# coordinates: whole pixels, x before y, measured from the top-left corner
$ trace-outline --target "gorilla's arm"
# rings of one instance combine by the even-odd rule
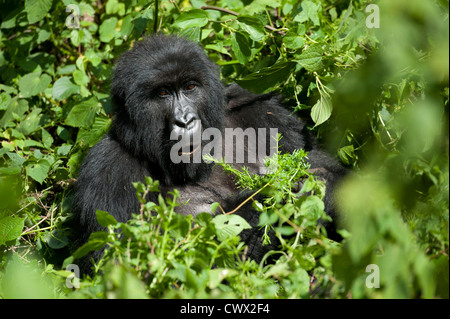
[[[79,237],[77,239],[78,245],[85,243],[91,233],[103,229],[97,222],[95,213],[97,209],[107,211],[119,221],[124,222],[131,218],[131,213],[139,213],[139,204],[136,198],[136,191],[131,182],[144,181],[144,176],[150,175],[141,163],[122,148],[118,142],[108,136],[90,150],[83,163],[76,185],[76,189],[73,201],[73,210],[76,217]]]
[[[337,160],[321,149],[317,142],[307,129],[304,121],[292,114],[281,105],[278,99],[271,94],[254,94],[234,84],[226,88],[226,96],[228,104],[227,111],[227,117],[233,126],[245,128],[250,127],[259,128],[257,127],[277,128],[282,137],[279,150],[284,153],[293,151],[296,149],[303,149],[308,152],[308,161],[311,166],[311,171],[320,178],[326,181],[325,209],[328,215],[334,218],[336,217],[333,196],[334,191],[337,181],[347,173],[347,169],[340,164]],[[335,227],[327,227],[330,237],[340,238],[335,235]]]

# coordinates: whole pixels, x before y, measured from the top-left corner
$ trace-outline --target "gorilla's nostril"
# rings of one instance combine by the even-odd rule
[[[196,115],[191,113],[188,113],[187,115],[180,117],[174,119],[174,124],[182,128],[187,128],[193,121],[197,119]]]

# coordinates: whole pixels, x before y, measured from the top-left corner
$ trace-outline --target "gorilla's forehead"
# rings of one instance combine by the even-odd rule
[[[204,62],[197,58],[193,58],[189,60],[185,60],[181,58],[168,56],[164,59],[160,59],[157,63],[153,63],[148,66],[147,80],[152,86],[165,85],[180,85],[185,83],[188,81],[196,81],[200,83],[207,81],[207,67]]]

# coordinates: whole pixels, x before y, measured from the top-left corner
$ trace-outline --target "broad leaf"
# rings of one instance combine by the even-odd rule
[[[331,116],[332,110],[332,104],[331,99],[327,96],[322,94],[320,98],[317,102],[312,108],[311,111],[311,117],[315,123],[315,127],[325,122]]]
[[[52,5],[53,0],[25,0],[25,10],[27,13],[27,17],[30,24],[34,24],[34,23],[38,22],[44,18],[50,9]]]
[[[45,179],[47,176],[51,166],[48,160],[44,159],[40,159],[37,163],[33,163],[26,166],[26,171],[28,176],[29,176],[39,183],[42,184]]]
[[[20,236],[22,232],[24,225],[24,218],[20,218],[16,217],[7,216],[0,219],[0,245],[3,245],[8,241],[14,240]]]
[[[54,83],[53,88],[53,97],[57,100],[63,100],[73,94],[81,92],[80,91],[80,87],[71,82],[69,77],[64,76],[59,79]]]
[[[21,96],[25,98],[37,95],[45,90],[49,85],[52,80],[50,76],[46,74],[36,73],[29,73],[19,79],[18,83],[19,85],[19,89]]]
[[[99,31],[100,37],[100,41],[107,43],[111,41],[118,33],[115,28],[117,24],[118,20],[116,17],[112,17],[103,21],[103,22],[100,26]]]
[[[260,41],[264,39],[265,35],[264,30],[264,26],[263,24],[258,18],[250,16],[239,16],[237,20],[240,26],[250,37],[252,39],[255,41]]]
[[[286,81],[295,67],[295,63],[287,61],[280,61],[269,67],[261,69],[257,72],[253,73],[242,79],[236,81],[239,85],[256,93],[261,93],[273,87]]]
[[[177,18],[174,24],[174,26],[175,26],[181,29],[185,29],[193,27],[201,27],[205,26],[208,22],[208,14],[203,10],[197,9],[193,9],[193,10],[183,13]]]
[[[310,47],[297,57],[297,62],[307,70],[311,72],[319,71],[322,67],[322,55],[323,51],[319,45],[315,45]]]
[[[93,96],[88,99],[81,101],[74,106],[69,113],[65,121],[66,124],[75,127],[90,128],[94,122],[96,110],[100,106],[98,101],[96,97]]]
[[[251,227],[246,220],[239,216],[234,214],[230,215],[219,215],[213,218],[213,222],[216,228],[217,232],[218,240],[223,241],[227,239],[238,235],[242,230],[246,229],[250,229]]]

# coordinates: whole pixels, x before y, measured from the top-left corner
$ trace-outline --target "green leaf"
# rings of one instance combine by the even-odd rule
[[[321,216],[324,211],[324,204],[322,200],[317,196],[313,195],[308,197],[301,203],[300,208],[301,215],[306,217],[307,223],[303,226],[307,226],[310,224],[314,225]]]
[[[355,159],[355,153],[354,146],[352,145],[348,145],[338,149],[338,155],[340,159],[344,164],[349,165],[352,163],[351,159]]]
[[[103,22],[100,26],[99,31],[100,37],[100,41],[107,43],[111,41],[118,33],[115,28],[117,24],[118,20],[116,17],[112,17],[103,21]]]
[[[251,15],[257,13],[262,12],[267,8],[265,7],[277,8],[281,6],[281,0],[252,0],[242,11],[243,13]]]
[[[283,42],[287,48],[296,50],[304,46],[304,42],[303,37],[292,31],[288,31],[283,38]]]
[[[213,222],[216,228],[219,241],[223,241],[227,239],[238,235],[242,230],[246,229],[250,229],[251,227],[246,220],[239,216],[234,214],[229,215],[219,215],[213,218]]]
[[[55,249],[60,249],[68,245],[69,240],[67,236],[62,230],[57,229],[50,232],[45,233],[43,240],[48,244],[50,248]]]
[[[71,82],[69,77],[64,76],[59,79],[54,83],[53,88],[53,97],[57,100],[63,100],[70,96],[70,95],[75,94],[80,92],[80,87]]]
[[[29,73],[19,79],[18,83],[19,89],[21,96],[25,98],[37,95],[45,90],[49,85],[52,79],[49,75],[45,74],[37,73]]]
[[[79,248],[73,253],[73,257],[76,259],[80,258],[92,251],[100,250],[101,249],[107,244],[108,240],[108,235],[106,232],[100,231],[102,232],[95,232],[90,235],[88,242]]]
[[[249,34],[250,38],[258,42],[264,39],[265,38],[264,27],[263,23],[257,18],[252,16],[239,16],[237,20],[240,26],[245,32]]]
[[[3,18],[2,22],[0,26],[1,29],[7,29],[14,28],[16,25],[16,20],[18,16],[22,13],[23,7],[19,7],[11,11],[5,16]]]
[[[3,91],[0,95],[0,110],[5,110],[7,109],[9,105],[11,100],[11,96],[8,94],[4,92]]]
[[[100,106],[98,101],[96,97],[92,95],[89,99],[81,101],[74,106],[69,113],[65,121],[66,124],[75,127],[90,128],[94,122],[96,110]]]
[[[37,163],[33,163],[26,166],[26,171],[28,176],[29,176],[39,183],[42,184],[45,179],[47,176],[51,166],[48,160],[46,159],[40,159]]]
[[[96,218],[99,224],[104,227],[107,227],[111,225],[113,226],[117,224],[118,223],[116,219],[111,215],[107,212],[100,210],[96,210]]]
[[[320,8],[320,4],[316,4],[310,0],[306,0],[301,3],[302,10],[294,19],[294,21],[298,22],[303,23],[309,20],[311,20],[312,21],[314,25],[320,25],[319,14]]]
[[[7,242],[19,238],[22,233],[25,218],[22,218],[7,216],[0,219],[0,245],[4,245]]]
[[[263,68],[257,72],[251,74],[242,79],[236,81],[239,85],[256,93],[261,93],[269,89],[272,89],[273,87],[286,81],[295,67],[295,63],[287,61],[280,61],[269,67]]]
[[[246,64],[249,60],[251,56],[250,43],[250,42],[247,36],[239,32],[234,32],[236,33],[232,33],[231,37],[232,45],[232,50],[238,61],[242,64]]]
[[[53,0],[25,0],[25,10],[27,13],[28,20],[30,24],[33,24],[39,21],[44,18],[50,9],[52,5]]]
[[[282,236],[290,236],[294,234],[295,233],[295,229],[293,227],[289,226],[280,226],[275,228],[275,231],[279,232]]]
[[[42,142],[45,148],[49,149],[53,143],[54,141],[54,140],[51,134],[47,132],[44,128],[41,128],[41,132]]]
[[[317,102],[312,108],[311,111],[311,117],[315,123],[315,127],[323,123],[327,120],[328,120],[331,115],[333,109],[331,99],[326,95],[321,95],[320,99]]]
[[[322,67],[322,54],[323,52],[319,44],[314,46],[312,46],[305,50],[302,54],[297,57],[296,61],[307,70],[311,72],[319,71]]]
[[[121,16],[123,16],[125,13],[125,4],[123,3],[119,3],[119,1],[117,0],[109,0],[106,4],[106,14],[109,15],[116,14],[116,13]]]
[[[208,23],[208,14],[203,10],[197,9],[193,9],[193,10],[186,12],[182,13],[176,20],[173,25],[181,29],[185,29],[193,27],[198,27],[200,28],[204,26]]]
[[[24,134],[26,136],[40,128],[40,122],[42,117],[41,110],[42,109],[36,108],[35,108],[28,115],[24,120],[17,125],[17,130]]]
[[[83,72],[77,69],[78,70],[74,70],[73,74],[73,78],[76,84],[82,86],[82,85],[86,85],[88,84],[90,80],[88,76]]]
[[[109,129],[111,122],[111,118],[101,117],[96,117],[94,122],[92,126],[88,129],[81,128],[77,136],[76,144],[81,143],[86,143],[91,147],[101,140],[103,136]]]

